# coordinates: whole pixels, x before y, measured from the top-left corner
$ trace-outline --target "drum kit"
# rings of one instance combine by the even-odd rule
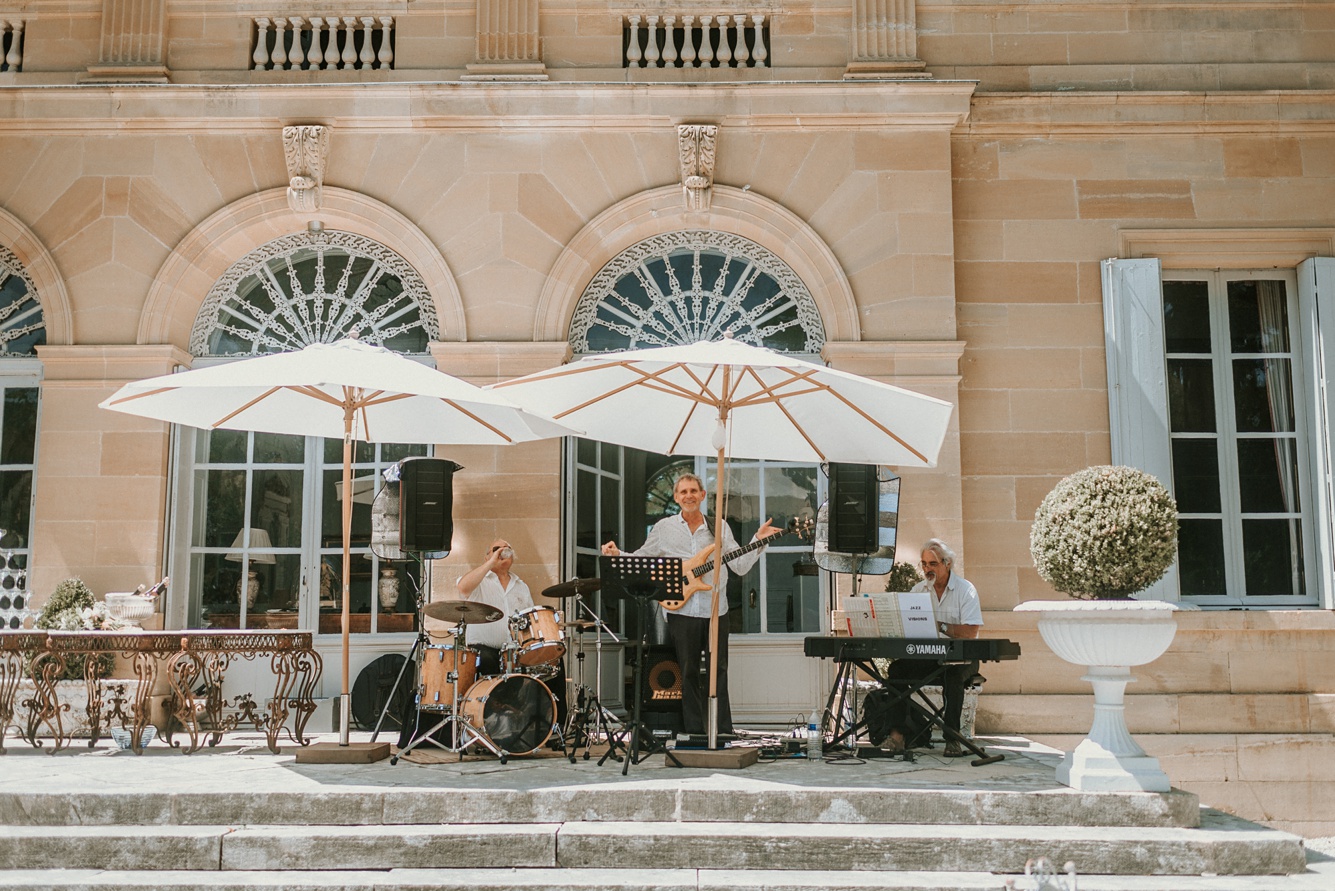
[[[469,749],[490,752],[504,764],[511,755],[528,755],[541,749],[555,733],[567,758],[574,764],[576,750],[583,744],[587,760],[592,742],[601,736],[615,747],[620,720],[601,705],[600,682],[591,688],[584,683],[584,631],[596,631],[597,678],[601,679],[601,650],[603,635],[619,640],[582,598],[602,586],[598,579],[576,579],[542,590],[545,597],[572,601],[570,611],[537,605],[507,617],[510,642],[501,649],[501,674],[490,676],[480,674],[481,653],[467,644],[468,626],[502,620],[503,612],[490,604],[464,600],[448,600],[418,606],[424,616],[453,624],[451,642],[432,643],[423,629],[414,648],[417,675],[416,698],[418,712],[440,715],[436,724],[415,734],[391,759],[392,764],[425,742],[462,756]],[[565,727],[558,725],[556,699],[547,682],[567,684],[572,676],[565,670],[568,629],[576,649],[577,675]],[[586,615],[587,619],[564,621],[565,614]],[[441,742],[437,732],[448,727],[447,742]]]

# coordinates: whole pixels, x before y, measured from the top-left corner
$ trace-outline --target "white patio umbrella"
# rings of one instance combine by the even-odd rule
[[[352,445],[354,441],[412,443],[504,445],[578,433],[539,414],[522,409],[502,395],[471,384],[380,347],[347,339],[328,344],[315,344],[298,351],[264,355],[231,363],[127,383],[99,407],[204,429],[227,429],[343,439],[343,472],[340,492],[353,492],[355,498],[342,500],[342,677],[339,745],[347,746],[349,726],[350,543],[352,504],[358,494],[352,483]]]
[[[637,350],[587,357],[560,367],[491,385],[518,402],[582,429],[592,438],[664,454],[717,455],[718,463],[715,503],[715,564],[721,556],[725,457],[934,467],[954,406],[945,401],[724,337],[719,341]],[[716,741],[716,665],[711,651],[710,746]],[[710,641],[716,644],[718,628],[719,573],[715,573]]]

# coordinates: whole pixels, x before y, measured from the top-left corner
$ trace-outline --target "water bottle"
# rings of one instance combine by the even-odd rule
[[[820,727],[821,713],[819,708],[812,710],[808,720],[807,733],[807,757],[809,761],[816,762],[823,760],[823,735]]]

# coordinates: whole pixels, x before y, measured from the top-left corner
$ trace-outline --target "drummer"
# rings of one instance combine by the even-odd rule
[[[511,572],[515,557],[514,548],[506,539],[498,538],[492,542],[482,563],[463,575],[457,583],[458,595],[466,600],[488,604],[501,610],[503,617],[493,622],[467,624],[466,645],[479,651],[479,674],[485,676],[503,674],[501,651],[511,643],[510,617],[535,606],[530,589],[524,581]],[[562,664],[556,663],[556,675],[545,682],[555,698],[557,723],[564,725],[566,714],[566,673]]]
[[[515,556],[514,549],[508,541],[499,538],[492,542],[483,563],[464,574],[457,583],[457,590],[461,598],[475,602],[485,603],[501,610],[503,617],[493,622],[469,624],[467,628],[467,645],[478,650],[480,657],[479,672],[483,675],[496,675],[502,672],[500,654],[502,649],[510,643],[509,618],[535,605],[529,588],[525,582],[511,572]]]

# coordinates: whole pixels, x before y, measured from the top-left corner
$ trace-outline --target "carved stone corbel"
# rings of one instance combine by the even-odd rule
[[[316,125],[284,126],[282,134],[289,184],[287,195],[290,208],[297,213],[313,213],[321,208],[323,176],[327,160],[331,132],[328,127]]]
[[[688,211],[708,211],[711,203],[716,151],[717,125],[678,125],[679,158],[685,204]]]

